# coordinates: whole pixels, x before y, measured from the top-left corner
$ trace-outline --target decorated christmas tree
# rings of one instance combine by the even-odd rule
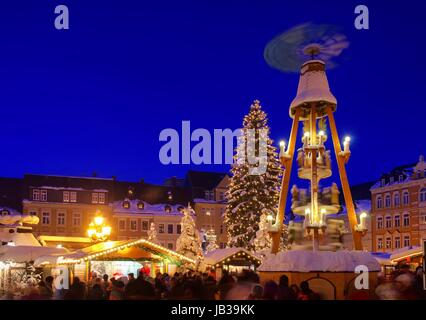
[[[148,238],[147,240],[154,243],[158,244],[157,233],[155,223],[152,222],[150,225],[150,229],[148,231]]]
[[[259,228],[260,229],[256,232],[256,236],[254,240],[254,251],[263,255],[269,253],[271,249],[272,243],[272,239],[269,234],[268,229],[269,225],[275,220],[275,215],[270,211],[265,209],[260,217]],[[283,226],[282,235],[280,243],[279,251],[286,251],[288,248],[288,231],[287,227],[284,223]]]
[[[270,131],[267,116],[261,107],[259,101],[255,101],[251,106],[249,114],[244,117],[242,133],[237,147],[233,165],[231,170],[232,176],[227,194],[228,204],[225,214],[225,222],[228,232],[228,247],[241,247],[251,250],[255,249],[254,239],[259,228],[260,217],[264,210],[275,212],[278,201],[281,169],[277,153],[272,141],[269,137]],[[258,157],[258,162],[253,161],[253,156]]]
[[[181,234],[177,240],[176,247],[176,251],[181,254],[189,258],[196,260],[201,259],[202,255],[201,241],[199,233],[196,228],[194,219],[192,218],[193,210],[189,204],[188,207],[183,210],[183,216],[181,222]]]
[[[217,237],[215,232],[213,228],[212,228],[206,232],[207,245],[206,248],[206,253],[213,251],[219,248],[218,244],[217,243]]]

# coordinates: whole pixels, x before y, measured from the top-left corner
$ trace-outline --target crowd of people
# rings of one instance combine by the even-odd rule
[[[251,270],[245,270],[238,276],[232,275],[225,271],[220,280],[216,281],[214,275],[209,273],[201,273],[189,271],[184,273],[176,273],[172,276],[166,273],[157,273],[155,278],[151,278],[144,272],[139,272],[137,277],[132,273],[119,277],[109,277],[106,273],[101,277],[94,273],[87,284],[75,276],[68,290],[55,290],[53,284],[53,278],[48,276],[36,286],[29,288],[27,293],[21,298],[27,300],[52,299],[65,300],[145,300],[158,299],[181,300],[239,300],[243,299],[262,300],[316,300],[320,297],[310,289],[308,282],[304,281],[299,286],[294,284],[290,286],[288,279],[285,275],[281,276],[279,283],[268,281],[263,286],[259,284],[259,276]]]
[[[150,277],[148,273],[141,270],[136,277],[132,272],[125,276],[118,276],[109,277],[106,273],[102,277],[94,273],[87,283],[82,282],[78,277],[74,278],[68,290],[53,290],[53,279],[50,275],[36,287],[32,287],[22,298],[31,300],[42,299],[77,300],[149,300],[153,299],[186,300],[320,300],[321,296],[310,288],[308,282],[304,281],[299,284],[290,284],[287,275],[281,275],[278,283],[271,280],[261,285],[257,274],[250,270],[245,270],[237,276],[224,271],[219,281],[215,280],[214,274],[189,271],[184,273],[176,273],[172,276],[166,273],[158,272],[154,278]],[[348,299],[400,299],[411,300],[424,299],[423,280],[423,271],[419,269],[413,272],[406,267],[402,267],[394,271],[390,278],[381,277],[373,295],[355,291],[355,294],[350,295]]]

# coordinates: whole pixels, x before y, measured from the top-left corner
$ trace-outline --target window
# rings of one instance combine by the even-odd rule
[[[391,228],[392,226],[392,221],[391,216],[386,216],[385,220],[386,228]]]
[[[148,230],[149,227],[148,222],[149,221],[142,221],[142,230],[146,230],[144,231]]]
[[[159,224],[159,233],[163,234],[165,230],[165,225],[163,224]]]
[[[385,197],[385,207],[388,208],[391,206],[391,197],[388,193]]]
[[[404,205],[408,205],[409,203],[409,193],[406,191],[404,191],[403,196],[403,203]]]
[[[70,193],[70,202],[76,203],[77,201],[77,192],[73,191],[71,192]]]
[[[382,216],[378,216],[377,219],[377,229],[382,229],[383,227],[383,218]]]
[[[223,234],[223,225],[220,225],[220,234]]]
[[[206,190],[205,193],[205,199],[208,200],[214,200],[214,192],[210,190]]]
[[[399,193],[395,193],[394,196],[394,206],[399,206],[400,204],[400,198]]]
[[[41,190],[40,193],[40,201],[45,201],[43,202],[47,201],[47,190]]]
[[[386,240],[386,249],[391,249],[392,241],[391,237],[387,237]]]
[[[122,219],[120,219],[119,222],[119,231],[125,231],[126,229],[126,220]]]
[[[169,243],[168,242],[167,247],[169,250],[173,250],[173,243]]]
[[[394,226],[395,228],[399,228],[400,226],[400,215],[395,215],[394,220]]]
[[[99,204],[105,204],[105,198],[106,200],[105,193],[99,193],[98,196]]]
[[[33,189],[32,196],[32,200],[37,201],[41,200],[40,199],[40,190],[38,189]]]
[[[145,202],[139,201],[137,205],[137,207],[139,210],[143,210],[145,206],[144,203]]]
[[[386,182],[387,181],[383,178],[382,180],[381,178],[381,185],[384,186],[385,186]]]
[[[398,237],[395,237],[395,243],[394,245],[396,249],[399,249],[401,247],[401,243],[399,235]]]
[[[33,210],[30,210],[29,213],[30,216],[37,216],[37,211]]]
[[[422,218],[424,224],[426,224],[426,215],[423,215]],[[31,214],[31,213],[30,212],[30,214]]]
[[[65,225],[65,222],[66,214],[62,212],[60,213],[58,213],[57,216],[57,225]]]
[[[64,191],[63,194],[63,202],[69,202],[70,200],[70,196],[69,191]]]
[[[410,218],[408,213],[405,213],[403,216],[403,225],[404,227],[408,227],[410,224]]]
[[[404,247],[406,247],[410,246],[410,237],[411,236],[407,235],[405,236],[404,237]]]
[[[123,208],[128,209],[130,208],[130,201],[126,200],[122,202],[124,203],[122,204]]]
[[[130,230],[133,231],[137,231],[137,220],[130,220]]]
[[[81,224],[81,214],[79,213],[73,213],[73,226],[80,226]]]
[[[179,224],[175,227],[178,227],[176,229],[176,233],[179,234],[181,234],[181,225]]]
[[[420,191],[420,202],[425,202],[426,200],[426,188],[422,188]]]
[[[50,225],[50,213],[48,212],[43,212],[42,215],[42,224],[45,225]]]
[[[220,241],[220,246],[219,244],[220,249],[224,249],[225,247],[225,243],[221,242]]]
[[[394,177],[390,177],[390,183],[392,184],[394,181]]]
[[[225,193],[224,192],[220,192],[219,195],[219,199],[220,201],[224,201],[225,199]]]
[[[172,210],[171,206],[170,205],[166,205],[164,209],[166,213],[170,213]]]
[[[383,247],[383,242],[382,238],[378,238],[377,241],[377,247],[378,249],[382,249]]]
[[[93,204],[97,204],[98,202],[98,193],[92,193],[92,202]]]
[[[399,182],[402,182],[403,180],[403,175],[399,175]]]
[[[383,201],[381,196],[379,196],[381,195],[377,196],[376,201],[376,207],[377,209],[381,209],[383,206]]]
[[[167,226],[168,230],[168,234],[173,234],[173,224],[168,224],[168,228]]]

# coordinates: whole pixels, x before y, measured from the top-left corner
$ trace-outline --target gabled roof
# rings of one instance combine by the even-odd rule
[[[227,259],[235,256],[238,255],[239,257],[244,256],[249,257],[254,260],[260,262],[260,259],[247,250],[237,247],[230,247],[232,248],[217,249],[212,251],[208,253],[204,256],[204,263],[208,265],[215,265],[222,262]]]
[[[81,188],[87,190],[103,189],[105,190],[112,191],[113,187],[114,179],[93,177],[81,177],[63,176],[47,175],[25,174],[24,177],[24,188],[33,187],[42,187],[44,186],[62,188]]]

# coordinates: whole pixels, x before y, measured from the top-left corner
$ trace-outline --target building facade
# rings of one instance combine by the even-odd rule
[[[372,210],[372,216],[373,220],[372,225],[373,250],[379,252],[391,252],[405,247],[422,245],[422,239],[426,239],[426,164],[422,155],[416,164],[398,167],[381,176],[380,180],[371,188]]]

